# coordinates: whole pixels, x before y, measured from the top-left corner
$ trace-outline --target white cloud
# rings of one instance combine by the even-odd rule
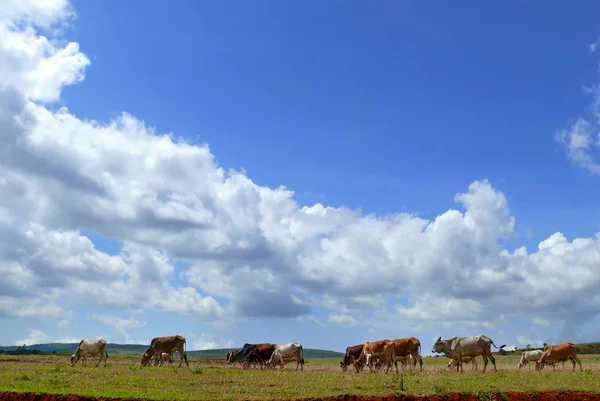
[[[113,327],[119,331],[124,337],[126,343],[132,343],[131,338],[129,334],[129,330],[136,328],[141,328],[146,326],[146,321],[142,322],[132,317],[127,318],[127,319],[116,316],[97,314],[98,313],[91,315],[91,318],[99,321],[105,324]]]
[[[428,220],[406,213],[378,215],[320,204],[299,207],[290,189],[260,187],[242,172],[228,171],[217,165],[209,147],[159,133],[127,112],[108,122],[79,119],[63,107],[54,112],[37,102],[57,100],[64,86],[79,83],[90,60],[74,45],[41,37],[33,25],[11,23],[18,19],[56,28],[73,16],[66,2],[29,3],[9,8],[0,18],[0,122],[0,232],[0,316],[27,318],[48,317],[62,322],[70,313],[60,305],[66,299],[87,305],[102,305],[114,310],[150,310],[184,315],[219,327],[233,320],[259,316],[293,317],[308,314],[316,304],[330,311],[329,324],[351,325],[365,322],[392,327],[400,320],[414,328],[421,324],[451,329],[453,321],[468,329],[490,328],[514,311],[553,320],[599,315],[600,238],[577,238],[570,242],[559,231],[548,238],[531,254],[524,246],[513,251],[500,248],[500,240],[515,237],[515,223],[505,196],[486,180],[475,181],[454,198],[458,206]],[[595,166],[586,156],[597,140],[591,128],[582,122],[564,138],[574,158],[593,170]],[[119,241],[121,248],[115,256],[104,253],[79,229]],[[112,320],[96,316],[125,331],[139,319]],[[218,339],[198,338],[193,345],[222,344]],[[398,296],[409,301],[393,305]],[[175,267],[176,260],[191,266]]]
[[[530,338],[531,337],[523,336],[518,336],[517,339],[517,343],[522,347],[526,347],[524,346],[530,345],[531,347],[538,348],[543,346],[544,341],[539,340]]]
[[[217,335],[213,333],[202,333],[199,335],[191,334],[186,337],[186,341],[189,345],[188,350],[203,350],[214,349],[233,348],[236,344],[231,340],[226,340],[221,338],[217,339]]]
[[[589,51],[590,53],[594,53],[597,49],[600,42],[600,38],[597,39],[597,40],[589,45]]]
[[[68,338],[64,337],[58,338],[52,338],[45,333],[39,329],[29,329],[29,335],[24,339],[15,341],[15,345],[21,346],[22,345],[27,345],[27,346],[52,342],[65,343],[77,343],[81,340],[74,338]]]
[[[358,326],[362,325],[363,323],[358,320],[354,317],[350,315],[338,314],[331,314],[328,318],[328,322],[334,324],[345,326],[355,327]]]
[[[556,134],[555,139],[566,150],[568,158],[576,165],[582,168],[592,174],[600,175],[600,141],[600,85],[596,84],[591,86],[585,86],[584,91],[593,97],[592,101],[587,108],[590,117],[578,117],[569,127],[562,129]],[[600,42],[600,37],[589,47],[589,53],[595,53]]]
[[[532,319],[532,323],[535,325],[540,326],[546,326],[550,325],[550,322],[548,320],[537,317],[535,317]]]

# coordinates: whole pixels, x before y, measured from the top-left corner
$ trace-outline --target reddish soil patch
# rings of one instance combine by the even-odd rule
[[[385,396],[381,397],[369,396],[344,395],[317,399],[304,399],[296,401],[477,401],[492,399],[496,401],[590,401],[600,401],[600,393],[591,393],[571,391],[564,392],[523,393],[517,392],[494,393],[481,397],[474,394],[458,393],[450,393],[443,395],[419,395]],[[42,394],[36,393],[4,392],[0,392],[0,400],[11,401],[121,401],[121,399],[115,398],[102,398],[73,395]],[[148,401],[144,399],[134,399],[137,401]]]

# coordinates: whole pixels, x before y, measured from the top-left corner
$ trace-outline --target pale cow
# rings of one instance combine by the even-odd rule
[[[495,346],[494,342],[488,337],[484,335],[478,335],[467,337],[453,337],[447,340],[442,340],[440,335],[432,347],[432,352],[437,353],[443,353],[448,357],[457,361],[457,372],[460,368],[461,374],[463,371],[462,362],[463,356],[470,356],[474,357],[481,355],[484,361],[484,365],[483,372],[485,373],[489,358],[493,365],[495,371],[497,371],[495,360],[491,351],[491,345],[498,349],[504,348],[506,344],[499,347]]]
[[[472,366],[472,371],[477,370],[478,366],[477,362],[476,357],[465,356],[462,358],[462,362],[468,365],[470,362]],[[451,368],[456,367],[458,362],[456,360],[452,359],[451,360],[446,367]]]
[[[543,354],[536,362],[536,370],[540,370],[543,369],[544,364],[551,361],[555,371],[557,362],[562,362],[567,360],[571,360],[573,367],[573,371],[575,370],[576,364],[579,364],[581,372],[583,371],[581,362],[577,356],[576,347],[572,342],[562,343],[563,344],[545,346]]]
[[[90,355],[94,357],[100,355],[96,368],[104,359],[104,368],[106,366],[108,355],[106,350],[107,344],[106,340],[102,339],[90,340],[84,340],[82,339],[78,346],[77,350],[70,358],[70,363],[72,367],[77,363],[80,358],[83,358],[82,366],[87,366],[87,355]]]
[[[543,351],[541,350],[533,350],[529,351],[523,351],[521,357],[521,358],[518,363],[518,368],[520,369],[526,365],[528,365],[531,370],[531,365],[529,365],[530,360],[531,361],[535,361],[539,360],[543,353]]]
[[[385,339],[371,342],[368,341],[364,343],[363,349],[358,359],[354,361],[354,366],[357,374],[361,371],[365,364],[369,366],[370,372],[374,374],[373,366],[374,360],[378,359],[387,366],[385,373],[387,374],[392,364],[394,365],[397,373],[398,373],[398,369],[395,354],[395,342]]]
[[[303,352],[303,348],[301,344],[297,342],[293,342],[285,344],[276,345],[269,359],[266,364],[269,367],[274,368],[279,362],[281,365],[281,369],[283,369],[285,364],[290,362],[297,361],[296,371],[300,366],[301,372],[305,363],[304,361]]]
[[[185,364],[189,367],[187,356],[185,351],[186,347],[186,340],[183,336],[177,335],[173,336],[157,337],[153,338],[150,345],[146,351],[142,354],[141,363],[142,366],[146,366],[150,361],[153,355],[163,353],[173,354],[176,350],[179,354],[180,358],[180,368],[185,359]]]

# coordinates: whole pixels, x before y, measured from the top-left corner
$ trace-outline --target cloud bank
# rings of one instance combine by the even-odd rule
[[[477,330],[489,329],[512,314],[530,315],[539,326],[553,321],[597,316],[600,312],[600,237],[567,239],[559,231],[540,243],[537,249],[502,249],[503,240],[515,236],[515,223],[505,196],[486,179],[475,180],[454,197],[456,206],[428,220],[406,213],[374,215],[343,207],[335,208],[319,203],[309,206],[299,205],[288,187],[269,188],[257,185],[244,173],[219,167],[207,144],[195,143],[171,133],[157,133],[150,125],[125,112],[114,120],[103,122],[77,117],[63,107],[53,111],[49,105],[58,100],[64,86],[83,84],[89,60],[77,44],[64,39],[62,28],[76,16],[66,0],[12,2],[0,14],[0,194],[0,317],[66,320],[74,313],[65,307],[65,300],[116,310],[141,310],[172,313],[217,326],[243,319],[266,316],[288,318],[310,315],[315,305],[329,311],[328,324],[354,327],[401,321],[410,327],[450,327],[458,323]],[[559,137],[568,147],[569,157],[588,171],[600,173],[600,168],[587,152],[599,143],[595,122],[580,120]],[[145,322],[98,314],[92,317],[121,331],[143,326]],[[89,237],[93,235],[116,240],[121,249],[115,254],[103,253]],[[201,336],[192,340],[199,346],[217,345],[215,339]],[[44,333],[32,330],[25,343],[44,338]]]

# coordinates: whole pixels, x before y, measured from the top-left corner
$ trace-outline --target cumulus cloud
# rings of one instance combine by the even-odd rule
[[[587,109],[588,117],[578,117],[570,126],[560,130],[555,137],[556,141],[565,149],[568,157],[574,164],[595,175],[600,175],[600,86],[598,83],[594,85],[584,87],[585,91],[592,96],[592,100]],[[589,46],[589,53],[595,53],[600,42],[600,38]]]
[[[28,346],[52,342],[67,343],[77,343],[81,340],[74,338],[65,338],[67,337],[53,338],[51,337],[39,329],[29,329],[29,334],[25,339],[17,340],[14,344],[19,346],[24,345]]]
[[[574,316],[599,315],[600,237],[569,240],[558,231],[530,252],[524,247],[513,250],[501,249],[501,240],[514,237],[516,223],[505,196],[486,179],[476,180],[454,197],[456,206],[429,220],[406,213],[379,215],[320,204],[300,207],[290,189],[261,187],[243,173],[219,167],[208,146],[169,134],[160,134],[143,121],[125,112],[109,122],[80,119],[64,108],[53,111],[40,102],[57,101],[64,86],[81,83],[89,59],[79,50],[79,45],[42,36],[36,26],[43,26],[47,35],[61,36],[60,27],[75,15],[65,1],[12,3],[0,16],[0,120],[0,249],[0,316],[27,318],[44,316],[62,321],[70,312],[63,309],[61,300],[68,299],[87,305],[102,305],[114,310],[147,310],[180,314],[215,325],[251,317],[296,317],[310,314],[315,304],[330,311],[329,324],[348,325],[389,322],[450,327],[457,321],[461,326],[490,328],[512,312],[528,313],[538,318],[558,320]],[[579,136],[569,135],[568,141],[576,159],[590,165],[585,155],[595,142],[592,129],[580,123]],[[89,232],[118,241],[121,250],[112,256],[102,251],[82,232]],[[96,318],[125,332],[141,321],[96,314]],[[198,338],[194,347],[222,344],[211,338]]]
[[[132,317],[127,318],[127,319],[116,316],[99,314],[95,314],[91,315],[91,318],[99,321],[105,324],[113,327],[123,335],[126,343],[132,343],[131,338],[129,334],[129,330],[136,328],[141,328],[146,326],[146,321],[142,322]]]

